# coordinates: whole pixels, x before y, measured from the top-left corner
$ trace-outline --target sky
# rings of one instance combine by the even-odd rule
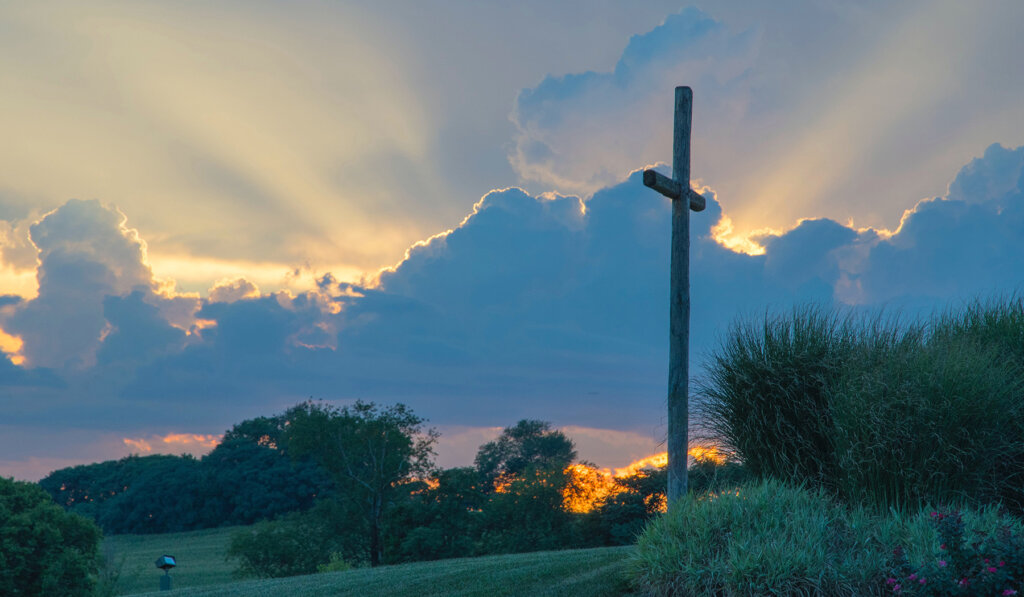
[[[469,465],[478,446],[524,417],[549,421],[575,439],[582,459],[616,468],[661,449],[666,429],[670,201],[641,185],[640,170],[653,166],[670,175],[673,87],[693,87],[692,185],[707,198],[708,208],[691,216],[691,374],[696,378],[733,323],[811,302],[837,308],[926,313],[1021,290],[1024,279],[1024,43],[1016,27],[1024,18],[1020,2],[568,2],[125,2],[0,3],[0,337],[0,475],[35,481],[57,468],[142,453],[204,453],[233,423],[277,413],[302,400],[404,402],[441,432],[439,465]]]

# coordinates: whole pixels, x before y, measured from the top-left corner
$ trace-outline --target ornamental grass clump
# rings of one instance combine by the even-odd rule
[[[713,354],[704,379],[699,381],[694,409],[705,426],[704,432],[738,455],[752,474],[829,488],[834,485],[835,461],[830,439],[833,431],[829,401],[829,390],[841,375],[857,347],[857,330],[852,320],[815,307],[796,308],[790,315],[766,316],[763,322],[736,322],[718,351]]]
[[[636,589],[650,595],[858,595],[883,594],[884,574],[893,533],[887,533],[862,512],[852,514],[821,492],[788,486],[777,481],[767,480],[728,491],[686,496],[665,515],[651,523],[639,539],[631,570]]]
[[[694,409],[704,433],[737,456],[753,474],[820,488],[848,504],[913,511],[927,503],[1002,504],[1015,514],[1024,514],[1024,304],[1020,298],[1003,298],[909,323],[893,318],[841,315],[814,307],[799,308],[786,315],[767,315],[763,321],[738,322],[712,357],[704,378],[698,383]]]
[[[919,508],[929,502],[993,503],[1009,495],[1014,480],[1004,463],[1018,461],[1024,452],[1024,403],[1020,376],[990,349],[957,337],[931,337],[927,343],[893,348],[882,355],[864,355],[874,361],[868,366],[851,366],[830,391],[833,427],[832,447],[840,474],[836,480],[839,492],[847,502],[867,502],[883,508]]]

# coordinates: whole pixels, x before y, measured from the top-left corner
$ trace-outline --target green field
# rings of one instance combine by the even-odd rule
[[[468,558],[357,569],[349,571],[280,579],[238,581],[232,577],[233,563],[225,562],[224,553],[233,528],[159,535],[125,535],[108,537],[103,547],[122,568],[118,589],[122,595],[146,594],[214,597],[257,596],[384,595],[402,597],[457,596],[566,595],[609,596],[629,594],[624,572],[633,547],[586,549]],[[171,572],[175,591],[161,593],[157,590],[162,572],[154,567],[155,559],[165,553],[176,556],[179,566]]]
[[[116,535],[105,538],[102,549],[105,556],[115,569],[120,568],[120,579],[117,587],[122,594],[131,594],[157,590],[163,572],[155,567],[155,560],[164,553],[177,557],[178,567],[171,572],[175,589],[232,582],[233,563],[226,562],[224,556],[232,533],[237,527],[178,533],[147,535]]]

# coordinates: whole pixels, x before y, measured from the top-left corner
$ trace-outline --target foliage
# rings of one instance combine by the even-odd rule
[[[318,573],[340,572],[349,570],[353,568],[353,565],[344,559],[342,554],[338,552],[333,552],[330,556],[328,563],[324,564],[320,564],[317,568]]]
[[[375,404],[358,401],[353,405],[339,409],[323,403],[304,402],[284,413],[287,421],[286,445],[293,457],[310,456],[331,474],[338,489],[337,497],[366,529],[368,539],[367,554],[372,567],[383,561],[383,544],[381,536],[388,506],[403,494],[402,484],[419,475],[426,475],[432,467],[432,446],[437,437],[436,431],[423,431],[424,420],[400,403],[383,409]]]
[[[292,459],[278,446],[284,419],[262,417],[240,423],[226,433],[224,441],[200,461],[190,456],[155,455],[126,457],[120,460],[65,468],[52,473],[39,483],[59,504],[72,511],[92,518],[108,533],[163,533],[230,525],[247,524],[289,512],[309,508],[315,499],[332,491],[331,479],[310,459]]]
[[[536,420],[521,420],[516,425],[504,429],[501,435],[495,440],[480,447],[475,459],[475,465],[487,485],[493,487],[500,477],[512,477],[525,474],[529,470],[562,470],[576,459],[576,452],[572,441],[563,432],[551,429],[550,423]]]
[[[329,564],[333,555],[337,553],[337,539],[322,517],[311,513],[294,513],[278,520],[261,522],[249,528],[240,530],[232,535],[226,558],[240,562],[236,572],[239,577],[252,576],[263,578],[272,578],[316,573],[321,565]]]
[[[664,512],[666,504],[667,467],[640,469],[631,475],[615,479],[619,491],[608,498],[589,515],[589,543],[595,545],[633,545],[650,520]]]
[[[778,478],[821,488],[849,503],[869,503],[886,508],[917,508],[928,502],[1004,503],[1016,513],[1024,512],[1024,307],[1019,298],[973,304],[962,311],[943,314],[921,323],[903,324],[896,319],[844,317],[811,307],[797,309],[787,316],[766,316],[763,322],[739,322],[713,357],[708,375],[701,383],[696,411],[710,433],[736,453],[755,476]]]
[[[828,487],[834,484],[835,467],[828,391],[850,358],[856,346],[856,334],[851,321],[812,307],[794,310],[790,316],[766,316],[762,323],[744,322],[736,324],[720,349],[712,356],[707,378],[700,381],[698,411],[711,433],[737,454],[756,477],[771,476]]]
[[[225,440],[202,460],[208,488],[206,508],[209,517],[218,516],[222,524],[239,525],[272,518],[294,511],[302,511],[311,507],[317,498],[331,495],[334,491],[331,476],[310,458],[292,458],[274,441],[260,445],[261,437],[253,441],[248,438],[231,438]]]
[[[485,509],[482,549],[485,553],[509,553],[563,548],[576,546],[574,522],[576,517],[564,508],[563,493],[566,483],[565,469],[530,469],[519,475],[507,478],[506,484],[502,489],[491,494]]]
[[[91,594],[96,582],[100,531],[91,521],[78,515],[66,512],[52,501],[48,495],[35,484],[15,481],[0,477],[0,595],[27,595],[77,596]]]
[[[937,532],[938,549],[932,556],[922,561],[911,562],[903,548],[898,545],[894,552],[892,575],[885,582],[893,594],[912,595],[935,597],[960,595],[993,596],[1016,595],[1024,583],[1024,538],[1020,523],[991,509],[981,514],[988,519],[981,529],[973,529],[972,540],[968,540],[967,526],[960,511],[944,509],[930,512],[930,519]]]
[[[882,506],[919,507],[926,503],[955,500],[991,503],[1012,496],[1024,473],[1024,379],[1015,373],[987,347],[975,345],[961,338],[933,337],[926,343],[908,343],[861,357],[871,361],[865,366],[851,366],[833,388],[834,451],[840,473],[835,482],[842,495],[849,501],[865,501]],[[1017,463],[1015,472],[1005,464]]]
[[[699,494],[710,492],[718,492],[746,484],[755,480],[748,467],[734,459],[729,458],[721,462],[710,459],[697,459],[688,469],[688,483],[690,493]],[[665,482],[659,488],[664,491]]]
[[[688,494],[667,515],[653,520],[639,540],[632,570],[634,581],[641,590],[653,595],[756,595],[773,594],[856,595],[879,594],[882,589],[888,542],[892,535],[867,522],[863,513],[850,513],[822,492],[801,489],[767,480],[723,493]]]
[[[386,539],[389,563],[440,559],[478,555],[481,551],[481,538],[488,499],[475,468],[464,467],[437,471],[434,486],[421,485],[411,490],[406,500],[398,502],[390,512]]]

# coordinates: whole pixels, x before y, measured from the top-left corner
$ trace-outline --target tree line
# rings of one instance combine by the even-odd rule
[[[605,494],[584,511],[574,510],[570,498],[594,490],[579,466],[573,440],[543,421],[522,420],[479,448],[473,466],[439,470],[433,463],[433,447],[439,435],[405,405],[380,406],[362,401],[342,408],[308,400],[274,416],[243,421],[227,432],[221,444],[201,460],[187,456],[132,456],[122,460],[58,470],[39,483],[60,505],[94,520],[108,533],[156,533],[260,522],[234,534],[230,550],[242,573],[264,577],[310,573],[329,565],[366,565],[549,549],[630,544],[648,521],[664,509],[665,469],[643,469],[628,477],[606,480]],[[690,470],[693,490],[736,482],[744,472],[739,465],[702,462]]]

